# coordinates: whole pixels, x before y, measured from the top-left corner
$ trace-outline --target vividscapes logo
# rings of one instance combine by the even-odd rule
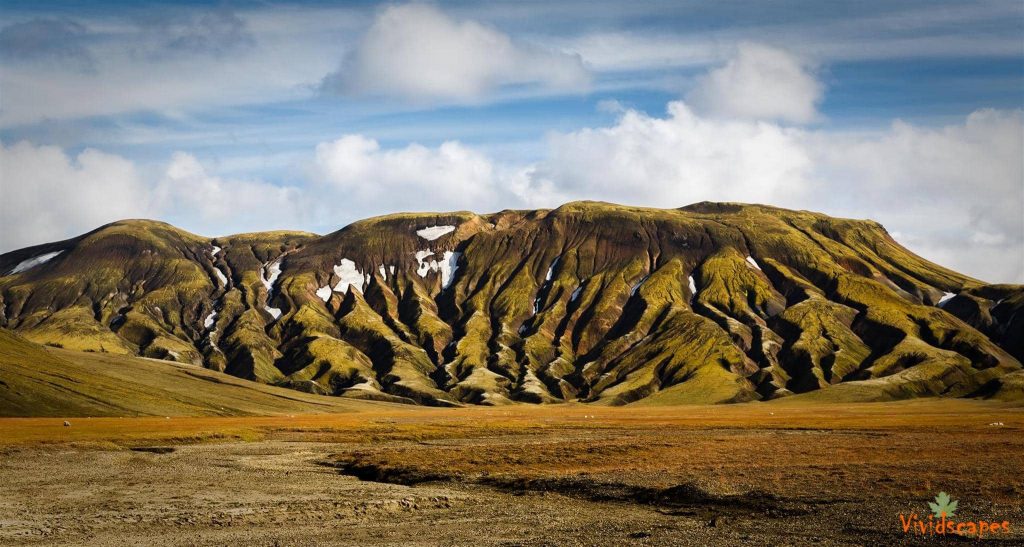
[[[905,534],[912,534],[918,536],[931,536],[954,535],[981,538],[987,536],[1010,534],[1010,524],[1007,520],[999,521],[984,519],[963,521],[955,519],[959,501],[950,498],[949,494],[941,492],[928,505],[931,511],[926,520],[913,511],[910,515],[899,514],[900,523]]]

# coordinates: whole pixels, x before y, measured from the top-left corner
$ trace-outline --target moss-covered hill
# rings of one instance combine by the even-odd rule
[[[1020,391],[1024,336],[1024,286],[989,285],[928,262],[898,245],[879,224],[754,205],[703,203],[669,211],[575,201],[553,210],[391,215],[362,221],[325,236],[296,232],[269,232],[208,239],[153,221],[121,221],[72,240],[19,250],[0,257],[0,324],[35,342],[74,349],[139,355],[196,364],[241,377],[318,393],[429,404],[585,401],[608,404],[731,402],[799,395],[847,400],[878,400],[932,395],[1009,397]]]
[[[5,329],[0,329],[0,417],[199,416],[227,416],[335,413],[395,409],[396,405],[315,395],[247,381],[189,365],[130,356],[86,352],[38,346]]]

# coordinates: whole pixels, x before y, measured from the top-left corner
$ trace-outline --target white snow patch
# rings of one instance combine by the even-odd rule
[[[268,300],[270,294],[273,290],[274,285],[281,273],[280,262],[281,264],[280,258],[268,264],[265,264],[261,271],[261,280],[268,292]]]
[[[633,296],[646,280],[648,279],[649,275],[645,275],[631,288],[630,295],[631,296]]]
[[[688,277],[689,290],[690,288],[691,295],[695,296],[697,292],[697,288],[696,286],[694,277],[692,275]]]
[[[458,269],[458,261],[461,255],[460,252],[445,251],[441,265],[442,285],[442,289],[447,289],[455,278],[455,274]]]
[[[746,259],[747,263],[752,267],[760,271],[761,269],[760,267],[754,258],[750,256],[747,256]]]
[[[536,315],[539,311],[541,303],[541,295],[548,286],[550,286],[554,271],[561,257],[560,256],[555,258],[549,267],[545,275],[544,283],[542,284],[537,296],[534,301],[533,308],[533,314]]]
[[[327,285],[324,286],[319,288],[315,293],[319,298],[325,302],[329,301],[332,294],[331,286]]]
[[[570,298],[570,302],[574,302],[578,299],[582,292],[584,287],[580,285],[572,292]]]
[[[267,290],[267,299],[268,305],[272,298],[275,284],[281,273],[281,258],[262,266],[260,274],[261,280]],[[279,308],[275,308],[265,304],[264,309],[276,320],[281,316],[282,312]]]
[[[214,245],[212,247],[211,256],[214,257],[222,250],[222,248],[218,246]]]
[[[49,261],[63,252],[62,250],[40,255],[26,260],[19,263],[14,269],[9,272],[9,275],[17,274]]]
[[[339,277],[339,281],[332,290],[338,292],[345,293],[350,286],[356,288],[361,294],[363,291],[363,286],[365,281],[364,274],[356,269],[355,264],[351,259],[343,258],[338,265],[333,268],[335,274]]]
[[[204,328],[209,329],[214,325],[216,320],[217,314],[216,310],[213,310],[204,320]]]
[[[226,287],[228,283],[228,280],[225,274],[219,268],[215,268],[215,273],[221,284],[221,285]]]
[[[421,278],[425,278],[429,272],[440,272],[442,280],[442,289],[447,288],[451,283],[458,268],[457,262],[462,253],[450,251],[444,251],[441,261],[435,259],[425,260],[429,257],[434,256],[434,252],[427,250],[416,251],[415,255],[418,265],[416,272]]]
[[[440,226],[433,226],[424,228],[416,231],[417,235],[422,238],[428,240],[433,241],[446,234],[453,232],[457,227],[450,225],[442,225]]]
[[[430,270],[437,271],[437,260],[425,261],[426,258],[434,255],[434,252],[427,250],[421,250],[414,253],[418,264],[417,273],[421,278],[425,277]]]
[[[559,262],[561,256],[556,257],[548,269],[545,276],[545,281],[551,281],[553,274],[554,270]]]
[[[391,275],[394,275],[396,271],[396,266],[394,265],[390,265],[389,267],[389,271]]]
[[[942,307],[950,300],[956,296],[956,293],[950,292],[944,292],[943,297],[937,302],[937,306]]]
[[[383,280],[386,281],[387,279],[387,272],[385,266],[381,264],[378,269],[379,272]]]

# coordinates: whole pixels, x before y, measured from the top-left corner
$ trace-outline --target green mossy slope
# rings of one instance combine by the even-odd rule
[[[0,329],[0,417],[148,416],[220,416],[344,412],[378,407],[382,405],[306,394],[287,389],[250,382],[195,366],[105,353],[87,353],[37,345],[5,329]]]
[[[0,324],[33,341],[92,351],[138,355],[200,365],[244,378],[320,394],[436,405],[582,402],[605,404],[719,403],[798,396],[843,400],[877,400],[927,396],[1015,396],[1024,353],[1024,287],[986,284],[926,261],[898,245],[879,224],[757,205],[701,203],[678,209],[635,208],[595,202],[573,202],[554,210],[402,214],[366,219],[323,237],[297,232],[269,232],[208,239],[153,221],[127,221],[108,225],[82,237],[0,255],[0,271],[10,272],[21,262],[48,252],[62,251],[47,263],[0,278]]]

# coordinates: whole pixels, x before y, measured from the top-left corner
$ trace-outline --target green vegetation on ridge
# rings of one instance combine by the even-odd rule
[[[635,208],[595,202],[573,202],[552,210],[524,211],[400,214],[364,220],[323,237],[297,232],[269,232],[207,239],[150,220],[114,223],[78,238],[0,256],[2,271],[44,252],[63,251],[49,262],[0,279],[0,324],[34,342],[90,351],[143,356],[198,365],[248,379],[317,394],[438,405],[578,401],[606,404],[723,403],[793,396],[869,401],[925,396],[1014,396],[1024,356],[1024,287],[988,285],[926,261],[898,245],[879,224],[757,205],[702,203],[678,209]],[[455,229],[430,241],[416,232],[430,226],[451,226]]]

